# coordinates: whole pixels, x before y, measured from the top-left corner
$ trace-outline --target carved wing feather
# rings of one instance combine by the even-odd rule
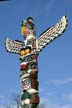
[[[39,53],[47,44],[48,44],[55,39],[61,35],[62,35],[65,30],[67,26],[68,22],[67,16],[63,16],[59,21],[60,22],[55,23],[57,24],[52,27],[48,29],[42,34],[40,36],[37,40],[37,49]]]
[[[14,53],[19,54],[19,51],[22,47],[22,42],[17,41],[13,41],[8,38],[7,37],[5,43],[6,47],[6,50],[11,53]]]

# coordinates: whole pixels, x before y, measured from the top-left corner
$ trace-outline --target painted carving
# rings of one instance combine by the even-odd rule
[[[27,21],[22,21],[21,29],[21,33],[24,39],[23,42],[17,40],[13,41],[8,38],[6,38],[6,43],[5,41],[6,49],[7,51],[11,53],[19,54],[20,66],[20,70],[21,86],[22,87],[21,100],[22,108],[38,108],[39,102],[40,101],[39,97],[39,93],[38,86],[39,88],[38,75],[38,62],[37,57],[38,59],[38,54],[42,51],[44,47],[52,41],[60,36],[65,30],[67,26],[68,21],[66,16],[63,16],[56,24],[48,29],[40,35],[38,39],[36,37],[36,30],[33,18],[29,17],[28,17]]]

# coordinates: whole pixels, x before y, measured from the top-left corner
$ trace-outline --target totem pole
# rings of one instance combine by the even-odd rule
[[[39,98],[39,93],[38,88],[39,84],[38,79],[38,61],[37,59],[38,55],[43,48],[52,41],[61,35],[65,30],[67,26],[67,23],[68,21],[66,16],[63,16],[59,21],[59,22],[55,24],[55,25],[51,27],[41,34],[39,38],[37,40],[36,35],[36,29],[34,23],[34,21],[32,17],[28,17],[26,22],[24,19],[22,22],[21,29],[21,33],[24,38],[24,41],[22,42],[17,40],[13,41],[8,38],[7,37],[5,43],[6,47],[6,50],[11,53],[19,54],[20,66],[20,72],[21,70],[20,74],[22,90],[21,97],[21,102],[22,108],[38,108],[40,99]]]

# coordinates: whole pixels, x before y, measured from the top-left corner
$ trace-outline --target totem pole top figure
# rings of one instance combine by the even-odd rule
[[[36,32],[33,18],[32,17],[28,17],[27,20],[28,21],[22,20],[21,28],[21,32],[22,36],[26,39],[30,37],[31,36],[35,36],[36,34]]]
[[[27,20],[26,22],[26,20],[22,20],[21,29],[21,33],[24,38],[23,42],[17,40],[13,41],[8,38],[6,38],[6,48],[8,52],[13,53],[19,54],[22,47],[23,49],[24,47],[32,45],[32,41],[33,42],[35,41],[31,39],[33,38],[34,39],[35,37],[36,45],[35,49],[36,47],[35,51],[38,53],[43,50],[45,46],[46,46],[52,41],[62,35],[66,28],[68,24],[68,21],[67,16],[62,16],[62,18],[53,26],[45,30],[39,37],[40,38],[36,38],[36,30],[33,18],[32,17],[28,17]]]

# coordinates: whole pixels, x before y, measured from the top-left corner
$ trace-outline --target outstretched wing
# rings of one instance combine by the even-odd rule
[[[68,22],[67,16],[63,16],[59,21],[60,22],[56,23],[57,24],[52,27],[46,30],[45,32],[40,35],[40,36],[37,40],[37,49],[39,53],[47,44],[48,44],[55,39],[61,35],[62,35],[65,30],[67,26]]]
[[[17,41],[13,41],[8,38],[7,37],[5,43],[6,47],[6,50],[11,53],[14,53],[19,54],[19,51],[22,47],[22,42]]]

